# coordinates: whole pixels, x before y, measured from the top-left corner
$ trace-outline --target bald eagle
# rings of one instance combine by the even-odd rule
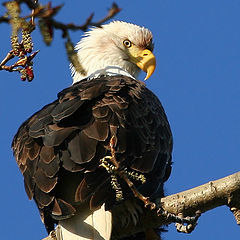
[[[120,221],[123,225],[130,221],[137,221],[140,209],[144,205],[135,199],[131,190],[126,183],[101,164],[104,158],[106,165],[113,168],[110,141],[114,138],[113,146],[115,154],[115,159],[119,169],[136,176],[142,176],[146,179],[142,182],[135,178],[132,181],[140,193],[153,199],[163,195],[163,184],[170,175],[171,169],[172,136],[169,124],[163,108],[157,97],[146,87],[144,82],[137,80],[137,76],[141,70],[147,73],[146,80],[150,77],[155,69],[156,62],[153,50],[152,33],[146,28],[120,21],[116,21],[89,30],[76,46],[78,58],[84,71],[78,72],[72,65],[73,85],[58,93],[57,99],[34,114],[21,125],[13,140],[12,147],[18,165],[24,177],[25,189],[29,199],[34,199],[40,212],[41,218],[48,232],[52,231],[57,223],[62,229],[78,235],[82,239],[110,239],[113,222],[112,215],[123,219]]]

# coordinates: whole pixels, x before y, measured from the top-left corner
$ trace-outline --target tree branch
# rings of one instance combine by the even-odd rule
[[[178,193],[159,199],[157,199],[156,204],[162,207],[166,211],[181,217],[191,216],[195,216],[197,211],[203,213],[217,207],[225,205],[229,207],[235,217],[237,224],[240,224],[240,172],[236,173],[215,181],[211,181],[203,185]],[[169,219],[164,216],[158,215],[157,212],[149,209],[144,209],[144,212],[140,216],[138,224],[135,226],[131,221],[127,226],[123,226],[119,220],[118,216],[113,216],[113,230],[111,239],[115,240],[135,234],[135,233],[144,231],[150,228],[155,228],[172,223],[173,223],[172,219]],[[58,226],[55,231],[51,232],[49,236],[42,240],[61,240],[61,231]]]
[[[192,189],[165,197],[161,199],[157,199],[156,203],[160,206],[166,211],[181,217],[191,216],[195,216],[197,211],[203,213],[219,206],[225,205],[228,206],[233,213],[235,217],[237,224],[240,224],[240,172],[236,173],[215,181],[211,181],[205,184]],[[118,220],[118,216],[113,216],[114,223],[113,228],[113,239],[119,239],[126,236],[129,236],[135,233],[143,231],[147,228],[155,228],[164,225],[172,223],[172,220],[166,218],[162,216],[158,216],[156,212],[148,209],[145,209],[144,213],[140,217],[139,225],[135,226],[131,222],[125,229]]]
[[[5,23],[9,23],[9,18],[5,16],[0,16],[0,23],[4,22]]]
[[[18,4],[22,3],[25,3],[29,8],[30,9],[34,9],[38,7],[39,7],[38,1],[30,0],[16,0],[16,2],[20,3]]]
[[[107,15],[97,22],[92,21],[94,14],[92,13],[86,20],[84,24],[80,25],[76,25],[72,23],[65,24],[54,19],[55,15],[60,11],[63,5],[52,7],[51,2],[44,6],[39,3],[38,0],[17,0],[13,1],[8,1],[4,3],[7,11],[4,16],[0,16],[0,23],[4,22],[12,25],[12,32],[11,41],[12,49],[7,54],[0,64],[0,71],[3,70],[11,72],[20,72],[22,81],[27,80],[31,82],[34,76],[33,69],[33,62],[32,60],[38,51],[29,56],[29,53],[33,51],[33,45],[31,36],[31,32],[38,26],[43,37],[44,42],[48,45],[50,45],[53,39],[54,31],[57,29],[62,31],[62,36],[67,39],[66,44],[66,49],[69,61],[71,62],[77,72],[84,74],[85,70],[83,69],[75,51],[68,31],[78,31],[76,30],[86,31],[91,26],[99,26],[115,16],[121,10],[116,3],[113,3],[111,8],[108,11]],[[25,3],[31,11],[32,10],[31,14],[24,17],[20,16],[21,11],[20,4]],[[8,61],[15,57],[19,58],[13,65],[7,66]],[[22,31],[22,41],[19,40],[19,32]],[[39,19],[37,23],[34,22],[35,19]],[[30,18],[30,22],[26,21]]]
[[[111,8],[109,10],[107,16],[106,16],[102,19],[96,22],[92,22],[92,21],[94,14],[92,13],[86,20],[84,24],[80,25],[76,25],[72,23],[66,24],[59,22],[53,19],[50,20],[51,25],[56,29],[61,29],[64,33],[68,30],[77,31],[75,30],[80,30],[85,31],[91,26],[100,26],[107,21],[113,18],[116,14],[120,12],[121,10],[116,3],[113,3]]]

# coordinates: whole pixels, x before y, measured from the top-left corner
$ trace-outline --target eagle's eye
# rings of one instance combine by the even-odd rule
[[[132,45],[131,41],[129,40],[124,40],[123,43],[125,47],[130,48]]]

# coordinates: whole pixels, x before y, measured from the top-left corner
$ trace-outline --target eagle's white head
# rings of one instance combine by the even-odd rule
[[[84,71],[84,73],[76,71],[74,67],[71,67],[74,83],[79,81],[87,77],[95,77],[106,74],[112,75],[121,74],[136,78],[141,69],[147,73],[146,79],[150,77],[154,71],[156,63],[155,57],[152,52],[153,48],[152,38],[152,34],[148,29],[133,24],[120,21],[114,21],[114,22],[94,28],[84,34],[84,36],[76,46],[77,54],[81,65]]]

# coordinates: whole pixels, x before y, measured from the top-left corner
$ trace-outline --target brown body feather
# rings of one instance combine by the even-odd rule
[[[24,177],[25,188],[29,198],[35,200],[40,211],[44,223],[48,231],[52,230],[55,222],[73,216],[81,204],[88,204],[91,209],[99,207],[105,202],[110,209],[115,202],[115,191],[111,188],[110,177],[105,169],[99,167],[99,160],[110,154],[109,141],[113,135],[116,139],[116,158],[122,168],[126,168],[145,174],[147,180],[145,184],[136,183],[142,193],[151,196],[157,192],[162,195],[162,184],[169,177],[171,166],[172,136],[165,113],[157,97],[140,81],[124,76],[102,76],[96,79],[84,80],[64,90],[58,94],[58,99],[35,114],[22,124],[13,140],[12,147],[19,167]],[[124,183],[120,181],[125,199],[131,197],[131,191]]]

